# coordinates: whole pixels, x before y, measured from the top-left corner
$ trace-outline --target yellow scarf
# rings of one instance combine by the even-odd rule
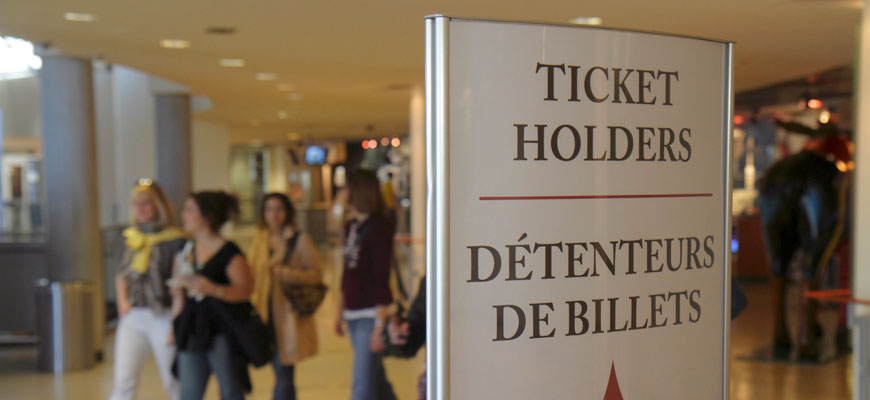
[[[179,229],[172,227],[164,229],[157,233],[144,233],[134,227],[129,227],[123,231],[123,235],[126,240],[126,247],[134,252],[131,261],[130,268],[140,274],[144,274],[148,270],[153,247],[158,244],[166,241],[184,238],[184,233]]]
[[[253,306],[265,322],[272,318],[269,314],[269,301],[273,286],[272,267],[276,265],[280,265],[284,257],[284,252],[277,251],[270,255],[270,234],[268,230],[264,229],[259,229],[253,240],[248,260],[254,279],[254,286],[250,300]],[[285,241],[290,237],[289,232],[284,232],[282,237]]]
[[[270,320],[269,309],[269,298],[271,293],[272,281],[271,267],[275,264],[275,258],[276,254],[269,255],[269,232],[264,229],[259,229],[252,243],[251,251],[249,256],[250,264],[254,278],[254,286],[251,296],[251,303],[264,321]]]

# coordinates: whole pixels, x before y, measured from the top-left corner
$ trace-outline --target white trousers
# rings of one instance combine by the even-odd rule
[[[172,330],[172,315],[168,312],[159,313],[147,308],[136,307],[130,310],[120,321],[116,330],[115,341],[114,387],[111,400],[131,400],[136,398],[136,393],[142,368],[150,351],[153,355],[165,390],[169,399],[176,400],[180,398],[179,386],[177,380],[173,377],[171,369],[174,360],[176,349],[168,344],[169,336]]]

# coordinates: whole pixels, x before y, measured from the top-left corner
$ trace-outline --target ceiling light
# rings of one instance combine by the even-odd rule
[[[280,110],[279,112],[278,110],[277,117],[280,119],[286,119],[290,116],[289,115],[288,111],[284,110]]]
[[[569,20],[570,23],[581,25],[600,25],[603,23],[603,19],[600,17],[576,17]]]
[[[367,140],[363,140],[365,141],[362,141],[361,145],[363,149],[369,149],[369,141]]]
[[[96,15],[88,13],[68,12],[64,14],[64,19],[69,21],[78,22],[84,22],[88,23],[96,21],[97,17]]]
[[[823,105],[822,101],[818,99],[809,99],[807,103],[807,107],[811,109],[818,109],[822,107]]]
[[[268,72],[259,72],[255,74],[255,76],[256,80],[261,81],[269,81],[277,79],[277,74]]]
[[[369,140],[368,143],[370,149],[374,149],[378,147],[378,143],[376,140],[372,139],[373,140]]]
[[[292,93],[288,96],[291,101],[300,101],[302,98],[302,94],[297,92],[293,92],[295,93]]]
[[[382,138],[381,140],[381,144],[382,146],[386,146],[390,144],[390,139],[388,138]]]
[[[735,115],[734,118],[734,125],[740,125],[744,123],[744,117],[740,115]]]
[[[220,65],[224,67],[233,67],[237,68],[246,66],[245,65],[245,61],[243,59],[235,58],[224,58],[226,59],[221,59],[218,61],[219,65]]]
[[[42,68],[42,59],[34,53],[34,48],[31,42],[16,38],[0,36],[0,80],[32,76],[38,70]]]
[[[292,84],[286,83],[281,83],[277,85],[278,90],[281,91],[285,92],[289,92],[294,90],[294,86]]]
[[[185,49],[191,47],[191,42],[186,40],[176,39],[164,39],[159,42],[160,46],[164,48],[175,49]]]
[[[391,145],[394,147],[399,147],[401,143],[400,139],[398,138],[393,138],[391,142]]]

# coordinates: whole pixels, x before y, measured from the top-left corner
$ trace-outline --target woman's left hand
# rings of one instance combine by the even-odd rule
[[[383,327],[377,327],[373,330],[370,342],[370,350],[374,353],[379,353],[385,350],[385,345],[382,339],[382,331]]]
[[[193,283],[193,290],[196,292],[206,296],[214,296],[218,289],[218,285],[207,278],[202,276],[197,276]]]

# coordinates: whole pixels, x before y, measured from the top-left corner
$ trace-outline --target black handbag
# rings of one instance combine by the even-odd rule
[[[324,283],[310,284],[301,284],[291,283],[281,285],[281,289],[283,294],[290,302],[294,310],[298,315],[303,317],[313,315],[324,299],[328,287]],[[295,251],[296,244],[298,240],[299,234],[297,233],[288,240],[283,263],[288,266],[292,255]]]
[[[392,343],[389,333],[389,326],[385,326],[381,334],[381,339],[385,346],[383,353],[386,356],[409,359],[415,357],[418,349],[408,345],[407,343],[401,345]],[[396,301],[397,310],[391,318],[397,319],[399,325],[404,324],[407,320],[404,303],[408,302],[408,292],[404,286],[400,270],[396,261],[392,260],[391,264],[396,275],[397,287],[402,301]],[[387,324],[391,321],[388,319]]]
[[[383,355],[392,357],[408,359],[415,357],[418,349],[407,345],[407,344],[400,345],[392,343],[389,333],[389,327],[385,326],[381,334],[381,339],[385,346],[383,353]],[[399,303],[398,310],[393,317],[398,319],[399,326],[406,321],[404,314],[404,309]],[[389,320],[386,324],[390,324]]]
[[[217,307],[223,306],[228,309],[230,315],[228,321],[230,325],[231,332],[239,349],[248,361],[256,367],[261,367],[268,363],[272,360],[275,349],[271,339],[272,333],[268,327],[261,319],[259,315],[249,302],[237,304],[216,304]]]

